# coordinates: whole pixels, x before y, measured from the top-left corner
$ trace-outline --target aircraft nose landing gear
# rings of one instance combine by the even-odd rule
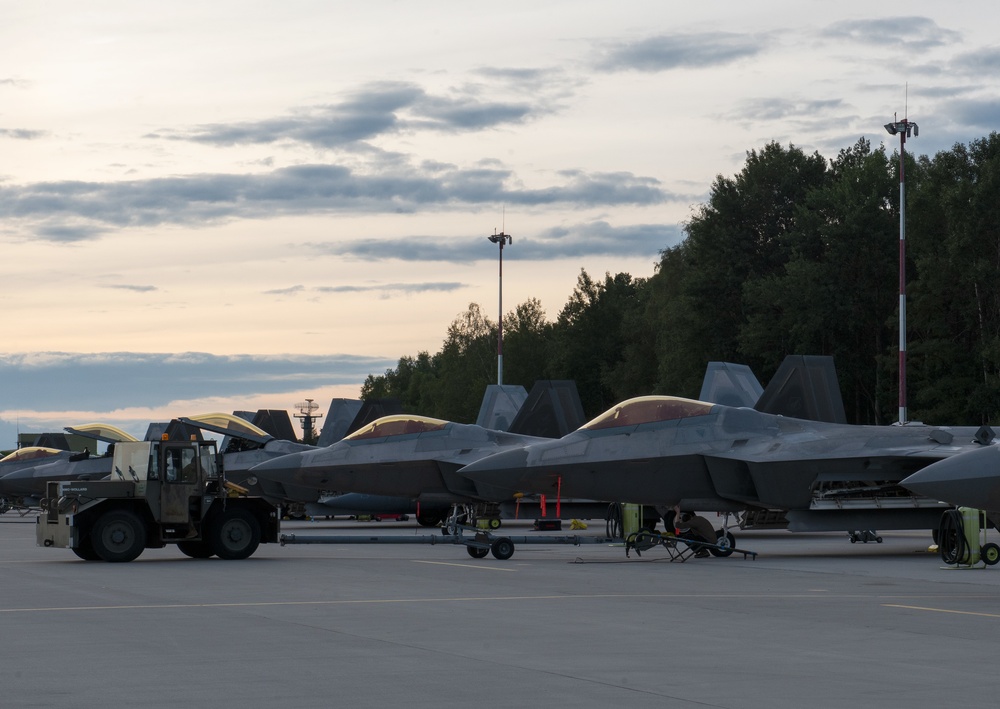
[[[851,531],[847,533],[852,544],[860,541],[863,543],[874,542],[880,544],[883,542],[882,537],[877,535],[876,530],[862,530],[858,531]]]

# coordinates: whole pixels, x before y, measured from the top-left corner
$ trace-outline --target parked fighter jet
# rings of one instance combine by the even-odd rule
[[[585,419],[573,382],[537,382],[511,422],[509,431],[501,431],[470,424],[462,424],[420,416],[403,414],[378,418],[326,448],[275,459],[256,466],[250,471],[262,495],[272,499],[292,499],[307,502],[307,508],[321,514],[335,513],[338,506],[350,512],[360,512],[362,503],[381,514],[408,513],[415,505],[419,524],[432,525],[440,522],[452,505],[479,502],[469,481],[453,473],[464,465],[493,452],[547,439],[527,431],[557,436],[574,429]],[[360,493],[338,503],[332,493]],[[497,520],[495,509],[479,511],[480,515]],[[322,498],[325,508],[315,507]]]
[[[785,526],[792,531],[935,528],[945,506],[933,499],[915,496],[899,485],[904,478],[932,463],[980,447],[984,435],[973,427],[891,426],[861,426],[844,424],[839,390],[822,371],[833,371],[831,358],[791,358],[780,369],[753,409],[664,396],[639,397],[619,404],[565,437],[491,455],[463,468],[458,474],[473,481],[476,494],[488,499],[505,499],[517,493],[624,501],[667,507],[677,504],[686,509],[740,513],[740,526]],[[799,417],[780,415],[790,409]]]
[[[260,428],[238,417],[222,413],[211,413],[198,416],[178,419],[186,425],[230,437],[223,451],[223,466],[229,480],[238,484],[246,484],[248,469],[261,461],[314,447],[275,438]],[[44,494],[46,482],[55,480],[100,479],[111,474],[113,447],[103,455],[68,454],[39,459],[33,467],[23,467],[0,478],[0,498],[6,498],[17,506],[27,506]],[[136,441],[134,437],[108,424],[89,424],[65,429],[69,432],[107,443],[111,446],[120,441]],[[163,425],[151,424],[147,439],[161,431]]]
[[[0,498],[5,499],[10,506],[23,508],[37,505],[38,499],[44,495],[46,481],[53,480],[99,479],[107,476],[111,471],[113,447],[109,447],[103,455],[92,455],[90,449],[80,452],[60,451],[34,459],[31,465],[24,465],[11,472],[5,472],[0,479]],[[93,423],[64,429],[69,433],[93,440],[95,454],[98,441],[113,446],[116,442],[137,440],[132,436],[111,424]],[[14,453],[22,453],[30,449],[22,449]]]
[[[266,496],[282,498],[302,498],[310,490],[314,501],[318,501],[325,491],[352,492],[414,500],[440,518],[440,511],[455,503],[466,503],[476,499],[476,492],[470,481],[454,471],[488,454],[545,440],[537,437],[491,430],[474,425],[404,414],[378,419],[327,448],[297,453],[267,461],[253,467],[251,471]],[[421,510],[417,521],[425,514]]]
[[[1000,522],[1000,445],[986,445],[931,464],[903,480],[900,484],[916,493],[934,499],[938,499],[956,505],[986,510],[990,519],[995,523]]]

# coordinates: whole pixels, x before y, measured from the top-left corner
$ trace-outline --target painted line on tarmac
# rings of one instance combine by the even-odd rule
[[[79,611],[182,609],[217,608],[235,608],[357,605],[474,602],[542,601],[547,600],[561,601],[615,599],[646,599],[667,600],[671,599],[774,600],[788,600],[825,598],[816,594],[702,594],[603,593],[599,594],[565,594],[502,596],[471,596],[415,598],[315,600],[291,601],[258,601],[214,603],[172,603],[126,604],[95,606],[73,606],[22,608],[0,608],[0,614]],[[882,604],[883,607],[891,607],[975,615],[1000,618],[1000,615],[892,604]],[[848,594],[839,596],[843,599],[851,598],[868,599],[873,597],[859,594]],[[966,599],[996,599],[993,595],[962,596]],[[915,597],[927,598],[938,597],[920,595]],[[470,568],[489,568],[470,565]],[[950,595],[941,597],[954,598]]]
[[[509,572],[516,572],[516,569],[469,564],[463,564],[451,562],[440,562],[424,560],[410,560],[414,563],[449,566],[482,570]]]
[[[1000,614],[957,610],[949,609],[925,607],[894,604],[883,604],[884,607],[923,611],[950,614],[968,615],[975,616],[993,618],[1000,618]]]

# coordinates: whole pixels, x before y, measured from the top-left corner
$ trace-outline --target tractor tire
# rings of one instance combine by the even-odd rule
[[[130,562],[141,554],[145,547],[147,534],[143,523],[134,513],[124,510],[112,510],[103,514],[95,523],[91,536],[91,543],[94,551],[99,558],[107,562]]]
[[[220,514],[217,520],[212,524],[209,535],[209,545],[213,553],[221,559],[230,560],[246,559],[254,553],[259,546],[261,535],[261,528],[259,522],[255,516],[246,510],[231,508]]]

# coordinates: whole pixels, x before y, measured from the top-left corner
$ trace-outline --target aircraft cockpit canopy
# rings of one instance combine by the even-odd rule
[[[411,415],[394,415],[380,418],[359,429],[345,437],[344,440],[360,440],[410,434],[419,434],[443,429],[448,422],[443,420]]]
[[[102,423],[90,423],[71,427],[64,427],[67,432],[85,437],[92,438],[106,443],[129,442],[136,442],[138,439],[119,428],[110,424]]]
[[[688,418],[709,414],[714,405],[710,403],[677,397],[659,396],[647,396],[630,399],[615,406],[581,427],[588,430],[597,430]]]
[[[216,412],[180,419],[185,422],[200,428],[220,434],[262,443],[269,440],[273,437],[262,429],[247,421],[237,416]]]
[[[30,447],[21,448],[14,451],[0,459],[0,463],[18,461],[24,461],[37,458],[42,458],[60,454],[66,452],[61,450],[49,447],[29,446]]]

